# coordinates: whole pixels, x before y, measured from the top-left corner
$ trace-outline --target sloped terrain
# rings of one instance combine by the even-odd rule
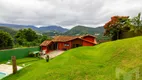
[[[104,28],[102,26],[100,27],[95,28],[82,26],[76,26],[74,27],[63,34],[68,35],[77,35],[90,34],[94,35],[95,33],[99,34],[103,34],[104,32]]]
[[[7,32],[13,36],[14,37],[17,31],[11,28],[0,26],[0,30]]]
[[[140,76],[138,80],[142,80],[142,37],[134,37],[136,38],[131,38],[127,39],[114,41],[110,42],[103,43],[96,46],[90,47],[83,47],[72,49],[63,53],[63,54],[47,62],[44,60],[40,60],[25,68],[20,71],[16,74],[15,75],[11,75],[2,80],[5,80],[50,80],[123,80],[121,75],[121,79],[116,79],[116,73],[117,73],[116,69],[120,69],[126,71],[124,72],[129,72],[137,68],[139,68]],[[133,76],[133,80],[135,80],[134,73]]]

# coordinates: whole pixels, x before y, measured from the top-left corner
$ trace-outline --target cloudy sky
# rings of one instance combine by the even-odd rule
[[[70,28],[76,25],[84,25],[92,27],[100,26],[105,24],[110,18],[111,16],[118,15],[124,16],[127,15],[132,17],[137,15],[140,12],[142,12],[142,0],[99,0],[0,0],[0,23],[7,23],[20,24],[38,25],[59,25],[66,28]]]

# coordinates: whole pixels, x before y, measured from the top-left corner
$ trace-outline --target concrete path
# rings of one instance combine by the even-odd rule
[[[0,65],[0,72],[5,73],[7,75],[8,75],[13,73],[12,66],[13,65],[1,64]],[[17,70],[23,69],[21,68],[23,67],[18,66],[17,65]]]
[[[58,51],[53,51],[48,54],[50,59],[51,59],[63,53],[65,51],[61,51],[57,50]]]
[[[57,50],[55,51],[50,52],[47,54],[47,56],[48,54],[50,59],[54,58],[59,55],[63,53],[64,51]],[[46,55],[44,55],[45,56],[41,56],[45,59]]]

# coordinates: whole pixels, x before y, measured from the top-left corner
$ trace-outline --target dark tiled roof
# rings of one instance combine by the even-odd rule
[[[93,42],[89,41],[84,39],[81,40],[88,42],[92,44],[97,44],[96,40],[95,42]]]
[[[88,35],[77,36],[80,38],[87,37],[85,36],[90,36],[96,38],[95,36],[91,35],[88,34]]]
[[[89,35],[83,35],[79,36],[55,36],[53,40],[51,41],[56,42],[64,42],[72,40],[78,38],[82,38],[88,36],[94,37],[95,39],[95,36]]]
[[[64,42],[72,40],[77,38],[77,36],[55,36],[53,40],[51,41],[56,42]]]
[[[45,46],[49,45],[52,41],[46,40],[39,45],[41,46]]]

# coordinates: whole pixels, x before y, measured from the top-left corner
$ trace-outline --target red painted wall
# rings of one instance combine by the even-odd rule
[[[45,46],[41,46],[42,51],[43,50],[46,50],[48,48]]]
[[[90,36],[87,36],[82,39],[84,39],[91,42],[94,42],[95,38]]]
[[[71,41],[67,42],[58,42],[58,50],[60,50],[67,49],[65,50],[71,49]],[[68,46],[65,46],[65,44],[68,44]]]
[[[84,41],[83,42],[83,46],[94,46],[94,44]]]
[[[58,50],[62,50],[64,44],[62,43],[64,42],[58,42]]]
[[[46,47],[48,46],[41,46],[41,50],[46,50],[46,53],[49,53],[51,51]]]

